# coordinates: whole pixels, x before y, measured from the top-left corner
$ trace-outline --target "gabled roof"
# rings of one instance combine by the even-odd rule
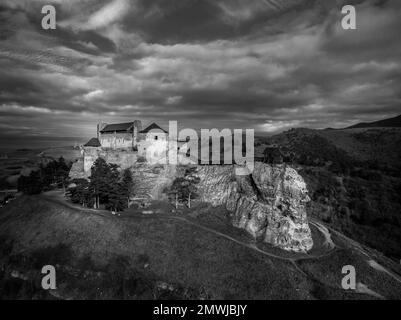
[[[101,147],[101,145],[98,139],[96,138],[92,138],[83,146],[86,147]]]
[[[169,133],[167,131],[163,129],[155,123],[152,123],[152,124],[148,126],[148,127],[141,131],[139,132],[142,133],[147,133],[152,130],[157,129],[161,130],[165,133]]]
[[[102,130],[100,130],[101,133],[108,132],[123,131],[127,131],[131,129],[134,123],[132,122],[128,122],[130,123],[125,123],[109,124],[105,126]]]

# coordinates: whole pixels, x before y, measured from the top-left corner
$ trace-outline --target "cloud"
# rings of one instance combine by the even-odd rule
[[[94,30],[107,27],[111,24],[119,21],[127,13],[134,2],[129,2],[129,0],[114,0],[106,4],[96,11],[90,14],[89,18],[84,15],[80,15],[79,14],[77,18],[73,17],[72,19],[62,21],[60,24],[62,26],[71,28],[75,30],[81,30],[85,31],[90,30]]]
[[[166,101],[166,104],[171,105],[179,103],[182,99],[182,96],[171,96],[173,97],[168,97]]]
[[[95,91],[90,91],[90,92],[84,95],[84,99],[85,99],[89,101],[90,101],[102,96],[104,93],[104,91],[102,90],[93,90]]]
[[[399,113],[401,94],[401,46],[399,38],[401,6],[399,1],[350,1],[357,7],[357,30],[346,31],[340,28],[342,1],[325,2],[305,0],[287,1],[251,1],[245,6],[242,1],[197,1],[193,0],[171,1],[152,0],[122,1],[52,1],[57,8],[58,28],[48,33],[40,28],[40,1],[2,2],[0,6],[0,27],[4,32],[0,34],[0,114],[0,133],[8,134],[4,126],[11,122],[15,123],[15,133],[20,129],[36,135],[92,136],[97,120],[102,119],[108,122],[135,119],[165,123],[169,120],[178,120],[181,127],[206,128],[254,128],[258,131],[272,133],[295,126],[304,126],[316,128],[342,126],[361,120],[371,120]]]

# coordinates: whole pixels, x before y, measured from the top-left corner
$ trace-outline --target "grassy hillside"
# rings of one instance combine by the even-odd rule
[[[391,118],[381,120],[367,123],[365,122],[356,124],[352,126],[348,127],[349,128],[363,128],[382,127],[401,127],[401,115],[398,115],[398,116]]]
[[[369,299],[378,297],[361,292],[350,292],[341,289],[341,267],[350,262],[365,272],[358,274],[358,280],[375,292],[387,298],[401,298],[401,284],[391,278],[367,266],[366,257],[343,244],[334,251],[320,257],[304,257],[300,260],[286,256],[274,258],[252,249],[252,239],[245,237],[242,231],[229,227],[225,227],[221,209],[204,208],[197,213],[187,217],[191,223],[178,219],[172,219],[169,214],[141,215],[131,212],[118,217],[106,213],[76,209],[38,197],[27,197],[23,196],[0,210],[0,259],[2,267],[0,293],[3,298],[85,298],[98,299],[107,298],[130,299],[174,298],[185,299],[324,299],[328,298],[345,299]],[[49,296],[39,289],[41,265],[52,264],[57,268],[58,289]],[[207,230],[215,226],[220,232],[229,233],[229,238]],[[327,264],[331,265],[327,274],[321,271]],[[10,274],[19,274],[19,277],[10,277]]]
[[[336,166],[346,166],[349,170],[353,167],[365,167],[373,169],[378,169],[389,173],[393,175],[399,175],[401,167],[401,128],[374,128],[335,130],[322,130],[302,129],[293,129],[274,136],[256,139],[257,143],[257,150],[262,150],[267,145],[272,144],[276,144],[289,150],[294,153],[296,161],[301,164],[322,166],[332,162]]]

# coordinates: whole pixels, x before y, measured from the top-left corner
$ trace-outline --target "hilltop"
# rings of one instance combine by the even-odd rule
[[[361,128],[338,130],[324,129],[326,130],[320,130],[301,128],[297,128],[269,137],[259,137],[255,139],[256,150],[260,152],[268,145],[277,145],[289,151],[293,152],[296,161],[301,164],[310,165],[323,165],[330,161],[335,165],[344,165],[350,167],[354,165],[375,167],[382,170],[391,171],[394,173],[399,172],[401,165],[401,128]]]
[[[398,116],[391,118],[381,120],[368,123],[364,122],[356,124],[346,128],[344,129],[363,128],[383,127],[401,127],[401,115],[398,115]]]

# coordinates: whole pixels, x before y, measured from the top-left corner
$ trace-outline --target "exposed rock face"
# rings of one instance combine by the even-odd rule
[[[248,176],[236,176],[234,165],[210,165],[198,166],[198,174],[201,180],[198,187],[202,201],[208,202],[215,206],[224,205],[232,214],[233,225],[246,230],[255,237],[287,250],[298,251],[306,251],[312,248],[313,244],[311,233],[308,225],[305,205],[309,200],[305,183],[296,170],[284,164],[272,165],[256,162],[253,173]],[[182,175],[184,170],[173,166],[152,166],[145,163],[136,163],[131,166],[134,179],[138,183],[135,189],[135,197],[142,201],[159,200],[164,198],[163,190],[171,184],[177,176]],[[82,161],[74,164],[70,174],[71,178],[85,177]]]
[[[171,185],[175,178],[176,174],[176,166],[158,165],[154,165],[152,166],[145,163],[137,163],[131,167],[131,171],[133,175],[133,178],[136,183],[135,188],[135,197],[141,199],[145,202],[148,200],[160,200],[167,196],[163,192],[165,188]]]
[[[80,159],[73,163],[69,173],[69,178],[72,179],[86,179],[88,176],[85,174],[84,169],[84,163],[83,159]]]
[[[202,200],[217,205],[225,205],[228,210],[232,212],[233,224],[237,227],[245,229],[256,238],[262,238],[267,242],[287,250],[298,251],[306,251],[312,248],[313,244],[310,230],[308,225],[305,206],[309,199],[306,186],[302,178],[294,169],[284,165],[272,166],[256,162],[254,172],[249,176],[235,176],[234,166],[200,166],[198,172],[201,179],[199,187]]]

